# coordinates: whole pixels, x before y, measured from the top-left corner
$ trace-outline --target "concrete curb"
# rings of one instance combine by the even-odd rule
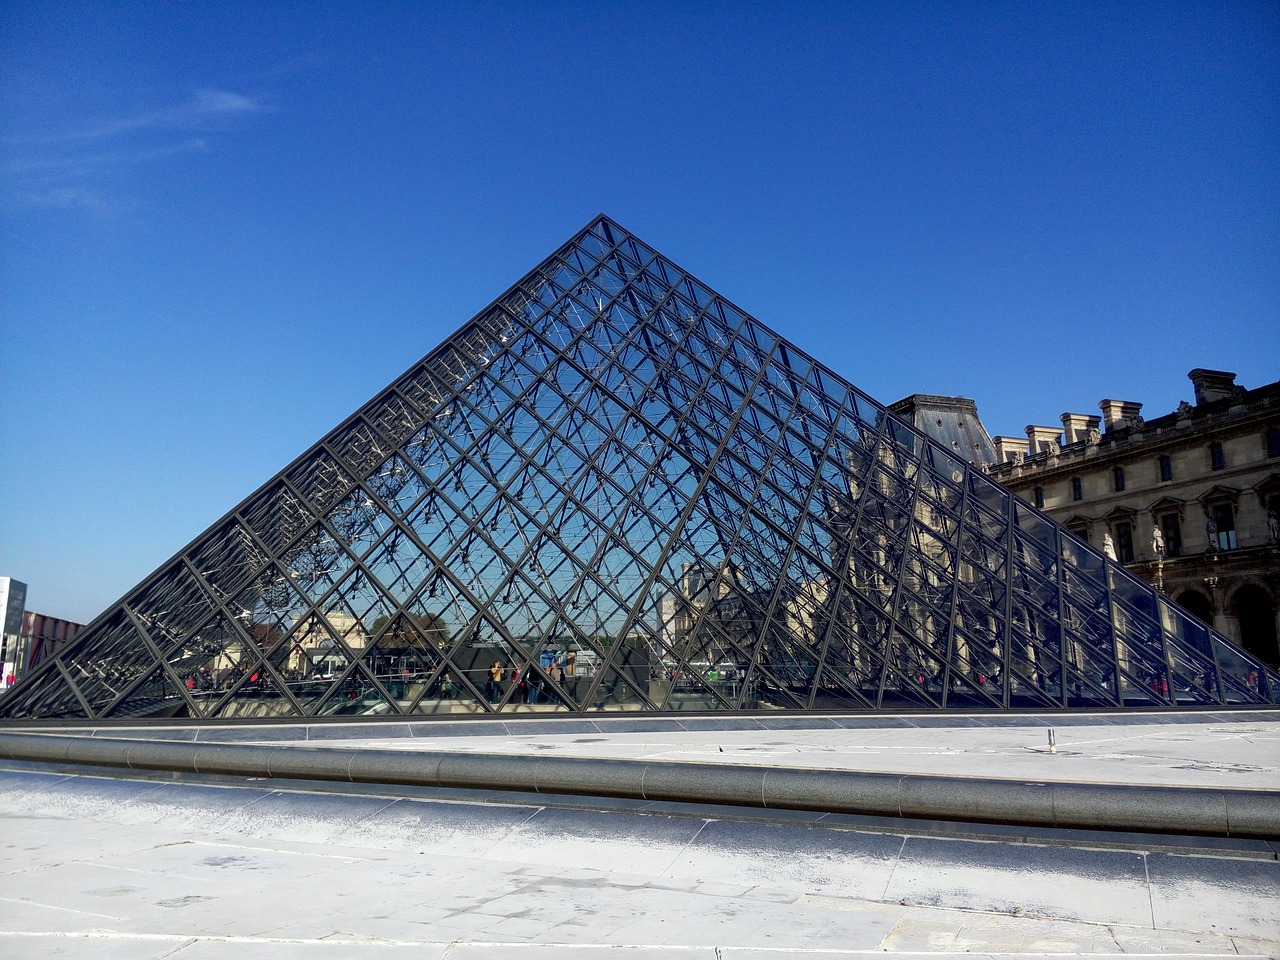
[[[0,733],[0,759],[240,776],[579,795],[804,810],[875,816],[1097,830],[1280,839],[1280,791],[1024,781],[719,764],[345,748],[133,740],[24,733]]]

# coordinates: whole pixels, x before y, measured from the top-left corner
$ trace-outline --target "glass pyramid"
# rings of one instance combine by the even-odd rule
[[[607,219],[600,216],[460,330],[129,593],[0,701],[0,716],[11,718],[250,717],[643,711],[1090,708],[1276,703],[1280,677],[972,467],[896,419],[864,394]]]

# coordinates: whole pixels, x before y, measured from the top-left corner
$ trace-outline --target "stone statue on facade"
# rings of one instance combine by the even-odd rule
[[[1179,402],[1177,409],[1177,414],[1179,418],[1189,418],[1192,414],[1193,410],[1192,406],[1188,401],[1183,400]]]
[[[1217,551],[1218,547],[1218,530],[1216,522],[1212,516],[1206,518],[1205,530],[1207,541],[1207,552],[1213,553]]]
[[[1268,543],[1276,543],[1280,542],[1280,517],[1278,517],[1276,511],[1270,510],[1267,516]]]
[[[1114,561],[1117,559],[1117,555],[1112,537],[1109,531],[1104,534],[1103,543],[1103,551],[1106,557]]]
[[[1096,445],[1100,442],[1101,434],[1097,427],[1091,427],[1087,431],[1086,441],[1088,445]]]
[[[1152,550],[1157,559],[1163,559],[1165,555],[1165,543],[1162,531],[1158,523],[1153,527],[1152,540]]]

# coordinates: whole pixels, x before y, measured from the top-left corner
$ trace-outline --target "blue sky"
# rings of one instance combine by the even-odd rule
[[[596,213],[604,212],[884,403],[917,391],[972,396],[992,433],[1015,433],[1067,411],[1094,413],[1101,397],[1140,400],[1154,417],[1190,397],[1189,368],[1231,369],[1249,387],[1280,379],[1280,5],[1265,2],[1055,3],[369,3],[13,3],[0,6],[0,213],[1,573],[30,583],[30,609],[89,621],[495,297]]]

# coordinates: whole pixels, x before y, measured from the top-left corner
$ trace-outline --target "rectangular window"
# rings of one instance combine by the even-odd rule
[[[1172,461],[1170,456],[1161,456],[1159,459],[1159,477],[1161,482],[1169,482],[1173,479]]]
[[[1075,477],[1071,479],[1072,500],[1079,501],[1083,499],[1082,484],[1080,477]]]
[[[1121,492],[1125,490],[1125,473],[1123,467],[1116,467],[1113,471],[1113,475],[1114,491]]]
[[[1280,456],[1280,425],[1267,428],[1265,436],[1267,456],[1272,457]]]
[[[1220,442],[1214,442],[1210,444],[1210,449],[1211,468],[1214,470],[1224,469],[1226,465],[1225,455],[1223,447]]]
[[[1119,522],[1115,524],[1117,559],[1122,563],[1132,563],[1134,559],[1132,523],[1126,522]]]
[[[1086,524],[1077,524],[1067,527],[1068,530],[1085,543],[1090,543],[1089,529]]]
[[[1034,505],[1038,508],[1044,508],[1044,492],[1043,487],[1038,486],[1034,488]]]
[[[1176,513],[1169,513],[1160,517],[1159,521],[1165,542],[1165,556],[1170,557],[1177,557],[1182,555],[1182,544],[1179,518]]]
[[[1223,550],[1236,548],[1238,544],[1234,520],[1234,512],[1230,503],[1222,503],[1213,505],[1212,512],[1212,517],[1216,527],[1216,543],[1218,548]]]

